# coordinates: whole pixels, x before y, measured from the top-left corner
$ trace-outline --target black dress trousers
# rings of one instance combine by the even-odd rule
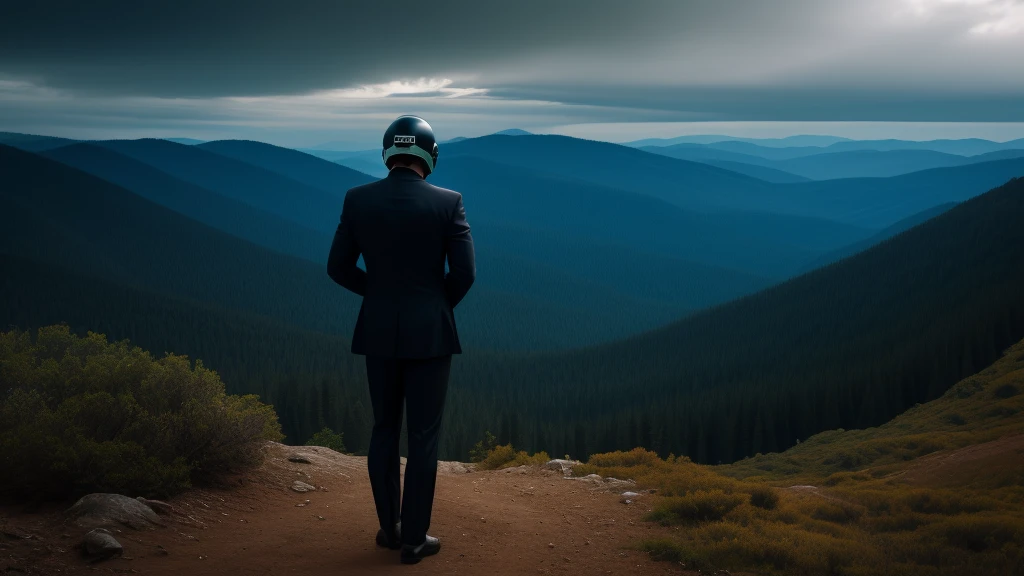
[[[424,541],[430,524],[436,479],[439,437],[451,363],[451,355],[424,359],[410,359],[374,356],[366,356],[367,375],[374,417],[374,423],[368,456],[368,468],[373,495],[381,528],[389,532],[400,519],[402,526],[402,540],[404,544],[419,545]],[[408,411],[408,456],[406,465],[404,494],[400,500],[400,475],[399,442],[402,427],[403,403]]]

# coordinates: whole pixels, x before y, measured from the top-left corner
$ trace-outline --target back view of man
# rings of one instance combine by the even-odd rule
[[[437,164],[438,148],[430,125],[416,116],[401,116],[393,122],[384,135],[382,158],[391,172],[379,181],[348,190],[329,256],[328,273],[338,284],[364,297],[352,340],[352,353],[364,355],[375,422],[368,457],[369,476],[381,530],[377,533],[377,545],[400,550],[402,563],[415,563],[441,549],[439,540],[428,535],[437,469],[438,442],[452,355],[462,353],[452,310],[464,298],[475,278],[475,252],[460,193],[429,185],[425,180]],[[404,494],[400,502],[399,441],[404,403],[408,410],[408,452]],[[365,271],[357,267],[358,256],[363,255]]]

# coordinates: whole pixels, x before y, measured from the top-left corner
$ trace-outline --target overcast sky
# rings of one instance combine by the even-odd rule
[[[710,133],[763,136],[818,132],[857,137],[987,137],[1000,140],[1024,137],[1024,0],[687,0],[458,2],[446,1],[189,1],[159,2],[80,0],[24,2],[0,0],[0,130],[89,138],[136,137],[252,138],[291,146],[310,146],[332,140],[347,148],[375,147],[385,126],[399,113],[424,115],[441,138],[478,135],[512,127],[618,141],[650,136]]]

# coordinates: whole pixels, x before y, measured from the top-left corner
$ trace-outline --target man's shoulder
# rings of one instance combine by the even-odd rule
[[[345,192],[345,201],[350,202],[368,194],[379,188],[384,182],[384,180],[376,180],[378,181],[371,182],[350,188]]]
[[[424,181],[423,182],[436,196],[444,201],[454,202],[462,197],[462,196],[459,192],[449,189],[436,186],[428,182]]]

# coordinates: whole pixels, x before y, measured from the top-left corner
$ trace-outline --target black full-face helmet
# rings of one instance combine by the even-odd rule
[[[394,120],[384,134],[382,158],[386,166],[390,158],[399,155],[411,155],[421,159],[425,164],[427,169],[426,173],[430,174],[435,168],[438,157],[438,148],[434,134],[429,124],[420,117],[408,115],[403,115]]]

